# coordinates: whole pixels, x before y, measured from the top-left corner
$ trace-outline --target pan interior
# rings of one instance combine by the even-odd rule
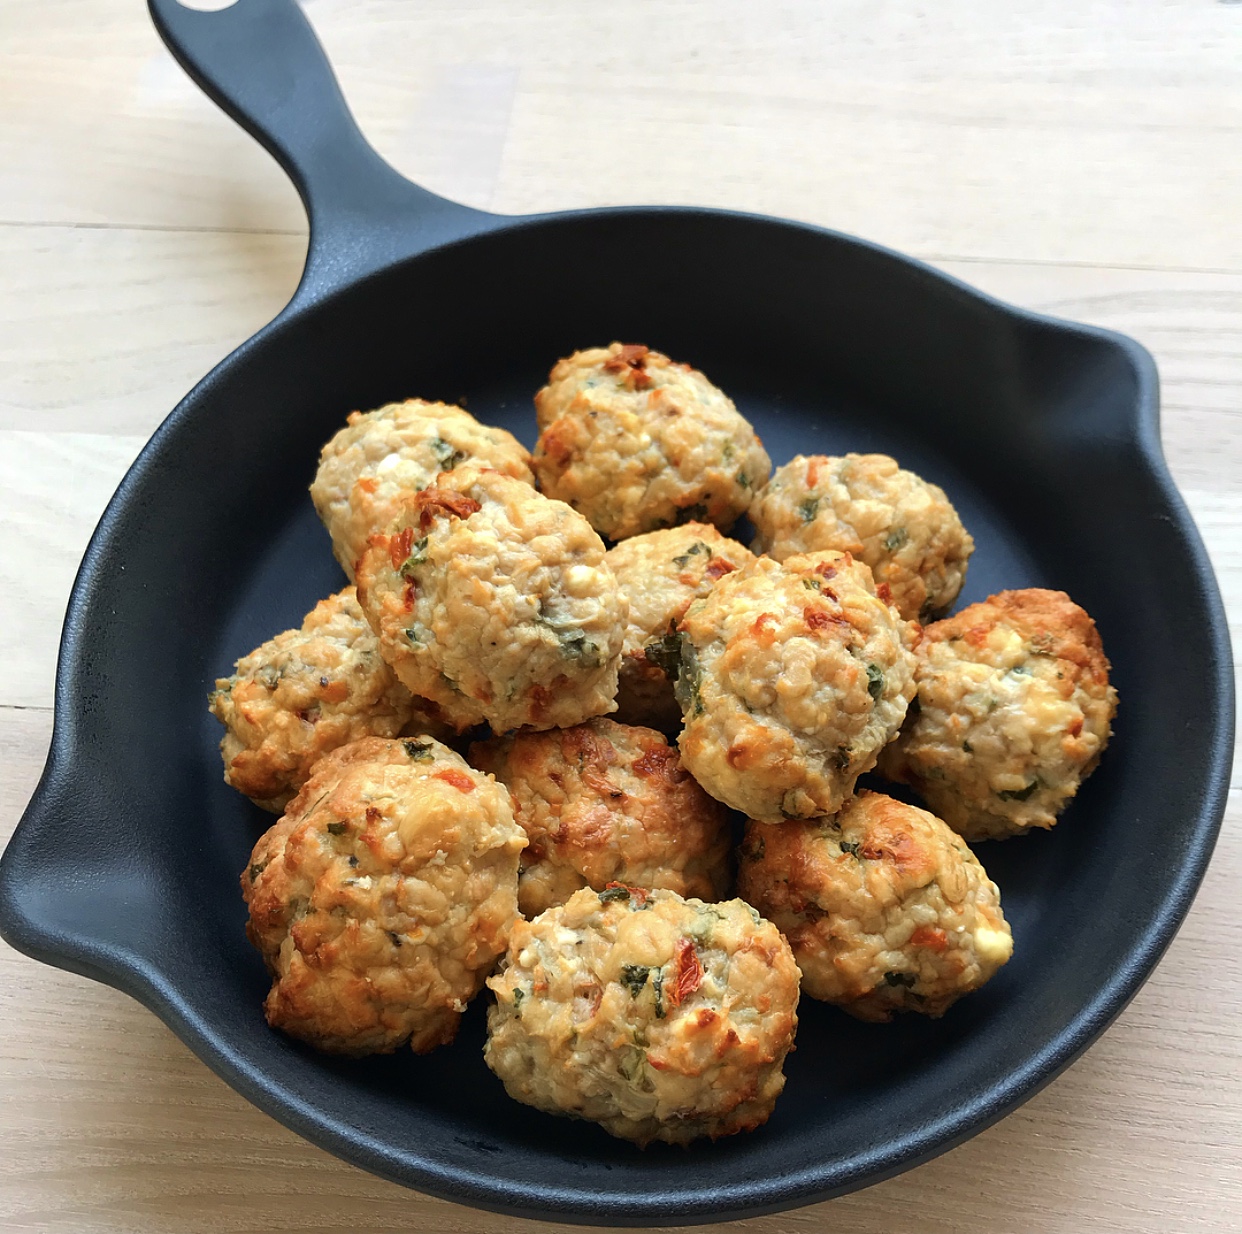
[[[60,875],[84,864],[95,870],[93,897],[71,925],[113,960],[109,979],[154,1002],[208,1059],[279,1116],[370,1168],[441,1194],[533,1215],[558,1213],[610,1224],[698,1219],[770,1209],[875,1180],[988,1122],[1082,1043],[1075,1026],[1114,978],[1144,962],[1185,860],[1203,843],[1203,794],[1211,776],[1209,721],[1218,705],[1203,659],[1211,640],[1202,586],[1162,484],[1138,445],[1143,366],[1118,341],[1014,314],[902,260],[821,232],[727,216],[643,212],[531,222],[413,260],[282,322],[228,360],[174,414],[123,489],[91,558],[70,636],[66,687],[77,745],[71,778],[91,785],[92,805],[68,820],[29,897],[50,907]],[[245,940],[237,877],[268,817],[224,786],[205,692],[233,661],[344,584],[306,494],[320,447],[351,410],[411,396],[458,401],[533,445],[532,396],[559,355],[615,339],[645,343],[704,370],[756,425],[777,465],[799,452],[883,451],[946,489],[978,543],[961,604],[1010,586],[1064,588],[1097,618],[1122,700],[1113,746],[1054,832],[978,848],[1014,928],[1016,956],[992,983],[936,1021],[913,1017],[874,1027],[806,999],[787,1089],[763,1131],[686,1150],[633,1150],[592,1126],[547,1117],[510,1101],[482,1063],[483,1014],[476,1002],[455,1045],[434,1054],[343,1062],[317,1056],[265,1028],[260,1011],[266,975]]]

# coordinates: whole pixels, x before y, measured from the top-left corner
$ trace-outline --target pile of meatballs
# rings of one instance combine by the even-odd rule
[[[1117,699],[1093,620],[1061,591],[1008,590],[945,618],[962,587],[974,543],[943,491],[882,455],[798,456],[775,471],[753,427],[702,373],[642,346],[614,344],[561,359],[534,400],[540,433],[533,456],[512,436],[451,405],[412,400],[353,415],[324,448],[310,494],[350,584],[240,661],[211,695],[228,783],[280,818],[259,840],[241,879],[251,938],[271,972],[267,1022],[320,1050],[355,1056],[448,1044],[470,999],[491,988],[485,1060],[513,1098],[546,1111],[590,1120],[634,1143],[714,1138],[763,1124],[781,1092],[800,991],[872,1022],[906,1011],[935,1016],[991,978],[1013,952],[997,889],[967,844],[1052,826],[1106,746]],[[855,785],[871,770],[914,789],[926,810]],[[744,513],[757,531],[750,549],[724,535]],[[732,810],[746,817],[735,852]]]

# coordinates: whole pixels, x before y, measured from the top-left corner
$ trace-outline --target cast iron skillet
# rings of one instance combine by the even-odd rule
[[[1107,1026],[1147,977],[1185,914],[1207,863],[1223,810],[1231,750],[1232,682],[1226,626],[1209,562],[1159,453],[1156,370],[1131,339],[1013,310],[905,257],[820,228],[711,210],[627,209],[508,219],[454,205],[406,182],[374,153],[355,128],[316,39],[292,0],[248,0],[213,14],[150,0],[161,35],[196,82],[273,153],[295,182],[312,220],[307,270],[289,307],[204,379],[162,424],[121,485],[90,544],[71,598],[61,648],[53,745],[44,776],[0,866],[0,928],[20,950],[124,989],[156,1012],[214,1069],[263,1109],[331,1151],[378,1174],[444,1197],[515,1214],[624,1225],[691,1222],[779,1210],[876,1182],[954,1145],[1005,1114],[1060,1072]],[[765,1130],[688,1150],[633,1150],[592,1126],[544,1116],[508,1100],[481,1061],[482,999],[471,1009],[457,1044],[433,1054],[344,1062],[313,1055],[262,1023],[263,966],[245,940],[237,876],[267,818],[224,786],[204,691],[233,660],[343,584],[305,492],[320,447],[351,409],[411,395],[466,401],[479,417],[533,438],[531,395],[557,356],[614,339],[644,342],[705,369],[756,423],[777,463],[798,451],[885,450],[946,488],[979,542],[963,603],[1008,586],[1063,587],[1097,618],[1122,697],[1115,741],[1055,832],[979,848],[1015,929],[1016,957],[991,984],[935,1023],[915,1016],[878,1028],[806,999],[787,1089]]]

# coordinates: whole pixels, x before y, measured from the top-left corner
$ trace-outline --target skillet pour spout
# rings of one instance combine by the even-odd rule
[[[1233,674],[1221,599],[1205,551],[1160,453],[1156,367],[1134,340],[1007,307],[917,261],[827,229],[723,211],[645,207],[508,218],[454,204],[404,180],[360,136],[311,28],[293,0],[245,0],[215,13],[149,0],[158,31],[192,78],[275,156],[299,190],[311,221],[306,271],[289,306],[199,382],[156,431],[103,514],[73,588],[60,647],[53,742],[42,780],[0,863],[0,932],[27,954],[118,987],[150,1007],[214,1070],[261,1108],[326,1149],[383,1177],[459,1202],[528,1217],[610,1225],[689,1224],[777,1211],[870,1185],[940,1153],[1001,1118],[1061,1072],[1108,1026],[1150,973],[1191,905],[1222,819],[1232,751]],[[786,1089],[770,1122],[757,1132],[683,1150],[635,1150],[590,1125],[554,1119],[510,1101],[482,1061],[484,1005],[475,1001],[454,1044],[421,1059],[407,1053],[358,1061],[320,1057],[267,1028],[260,1009],[268,978],[246,940],[236,877],[269,819],[221,782],[216,727],[203,694],[236,659],[344,584],[306,494],[320,448],[352,410],[411,396],[467,402],[474,415],[532,441],[531,397],[558,356],[615,339],[646,343],[702,369],[738,403],[778,464],[796,454],[882,450],[946,489],[977,543],[961,605],[1009,587],[1063,588],[1097,621],[1122,701],[1114,738],[1099,767],[1053,832],[979,847],[1014,931],[1015,957],[990,984],[937,1019],[869,1026],[805,998]]]

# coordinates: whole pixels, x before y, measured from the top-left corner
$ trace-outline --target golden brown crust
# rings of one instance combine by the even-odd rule
[[[1063,661],[1068,673],[1060,689],[1067,695],[1075,685],[1108,686],[1110,668],[1098,630],[1090,616],[1064,592],[1045,589],[1006,590],[953,616],[923,628],[922,639],[929,643],[964,640],[975,645],[981,644],[989,627],[1002,623],[1009,625],[1037,654]]]
[[[723,898],[729,883],[729,831],[726,810],[700,788],[682,767],[677,751],[655,730],[596,719],[570,729],[521,733],[472,745],[468,756],[473,765],[494,775],[512,794],[515,817],[531,842],[523,855],[519,884],[519,908],[530,919],[587,885],[599,892],[615,881],[645,888],[661,888],[711,901]]]
[[[896,1011],[917,1011],[937,1018],[962,995],[982,986],[1012,954],[1012,936],[1000,908],[999,893],[963,840],[935,816],[881,794],[865,791],[852,798],[836,816],[772,826],[750,822],[739,857],[739,893],[778,926],[792,946],[806,994],[838,1005],[860,1019],[885,1021]]]
[[[372,536],[358,567],[358,598],[379,638],[381,652],[408,689],[435,702],[459,731],[485,720],[497,733],[525,725],[542,729],[571,725],[613,709],[628,603],[618,591],[601,540],[582,516],[520,482],[490,470],[465,466],[439,476],[433,486],[405,500],[400,518],[384,533]]]
[[[618,588],[631,601],[618,684],[616,719],[623,723],[646,725],[674,734],[680,727],[682,718],[671,680],[660,662],[659,644],[670,635],[692,602],[707,595],[721,578],[755,559],[750,551],[709,524],[691,522],[683,526],[629,537],[610,549],[606,558],[617,579]],[[648,644],[657,643],[656,660],[647,655]]]
[[[880,749],[897,733],[913,691],[913,658],[905,646],[911,631],[877,595],[869,570],[846,554],[827,552],[791,558],[782,564],[763,557],[722,578],[706,599],[693,603],[680,624],[680,665],[677,690],[686,724],[678,741],[687,767],[707,792],[750,816],[768,822],[833,813],[851,792],[858,776],[873,767]]]
[[[882,773],[916,788],[936,813],[968,840],[1003,838],[1037,827],[1050,828],[1097,762],[1110,736],[1116,698],[1099,634],[1090,616],[1062,592],[1040,589],[1004,591],[943,621],[925,627],[915,656],[919,709],[880,763]]]
[[[394,737],[402,732],[427,732],[441,739],[450,731],[438,718],[436,705],[411,695],[380,656],[378,642],[363,615],[352,586],[317,604],[299,629],[284,631],[238,661],[233,676],[219,679],[209,699],[212,712],[228,729],[221,743],[226,782],[269,811],[280,813],[307,779],[315,762],[333,749],[366,736]]]
[[[584,350],[558,361],[534,402],[541,433],[531,461],[542,490],[580,510],[600,533],[615,540],[697,519],[727,529],[747,508],[754,488],[766,482],[771,463],[757,435],[732,402],[701,373],[641,345],[612,343],[610,347]]]
[[[666,891],[647,892],[615,885],[602,893],[580,890],[567,903],[515,927],[503,968],[488,983],[495,995],[484,1058],[513,1098],[549,1112],[597,1121],[611,1134],[643,1145],[653,1140],[681,1143],[753,1129],[767,1119],[784,1085],[783,1064],[797,1027],[798,969],[780,932],[739,900],[710,905]]]
[[[284,815],[257,843],[240,883],[250,914],[247,933],[274,975],[265,1006],[268,1023],[324,1051],[353,1055],[392,1051],[407,1042],[419,1053],[452,1040],[460,1015],[505,947],[516,913],[517,866],[526,839],[514,821],[507,791],[433,739],[362,739],[325,756]]]

